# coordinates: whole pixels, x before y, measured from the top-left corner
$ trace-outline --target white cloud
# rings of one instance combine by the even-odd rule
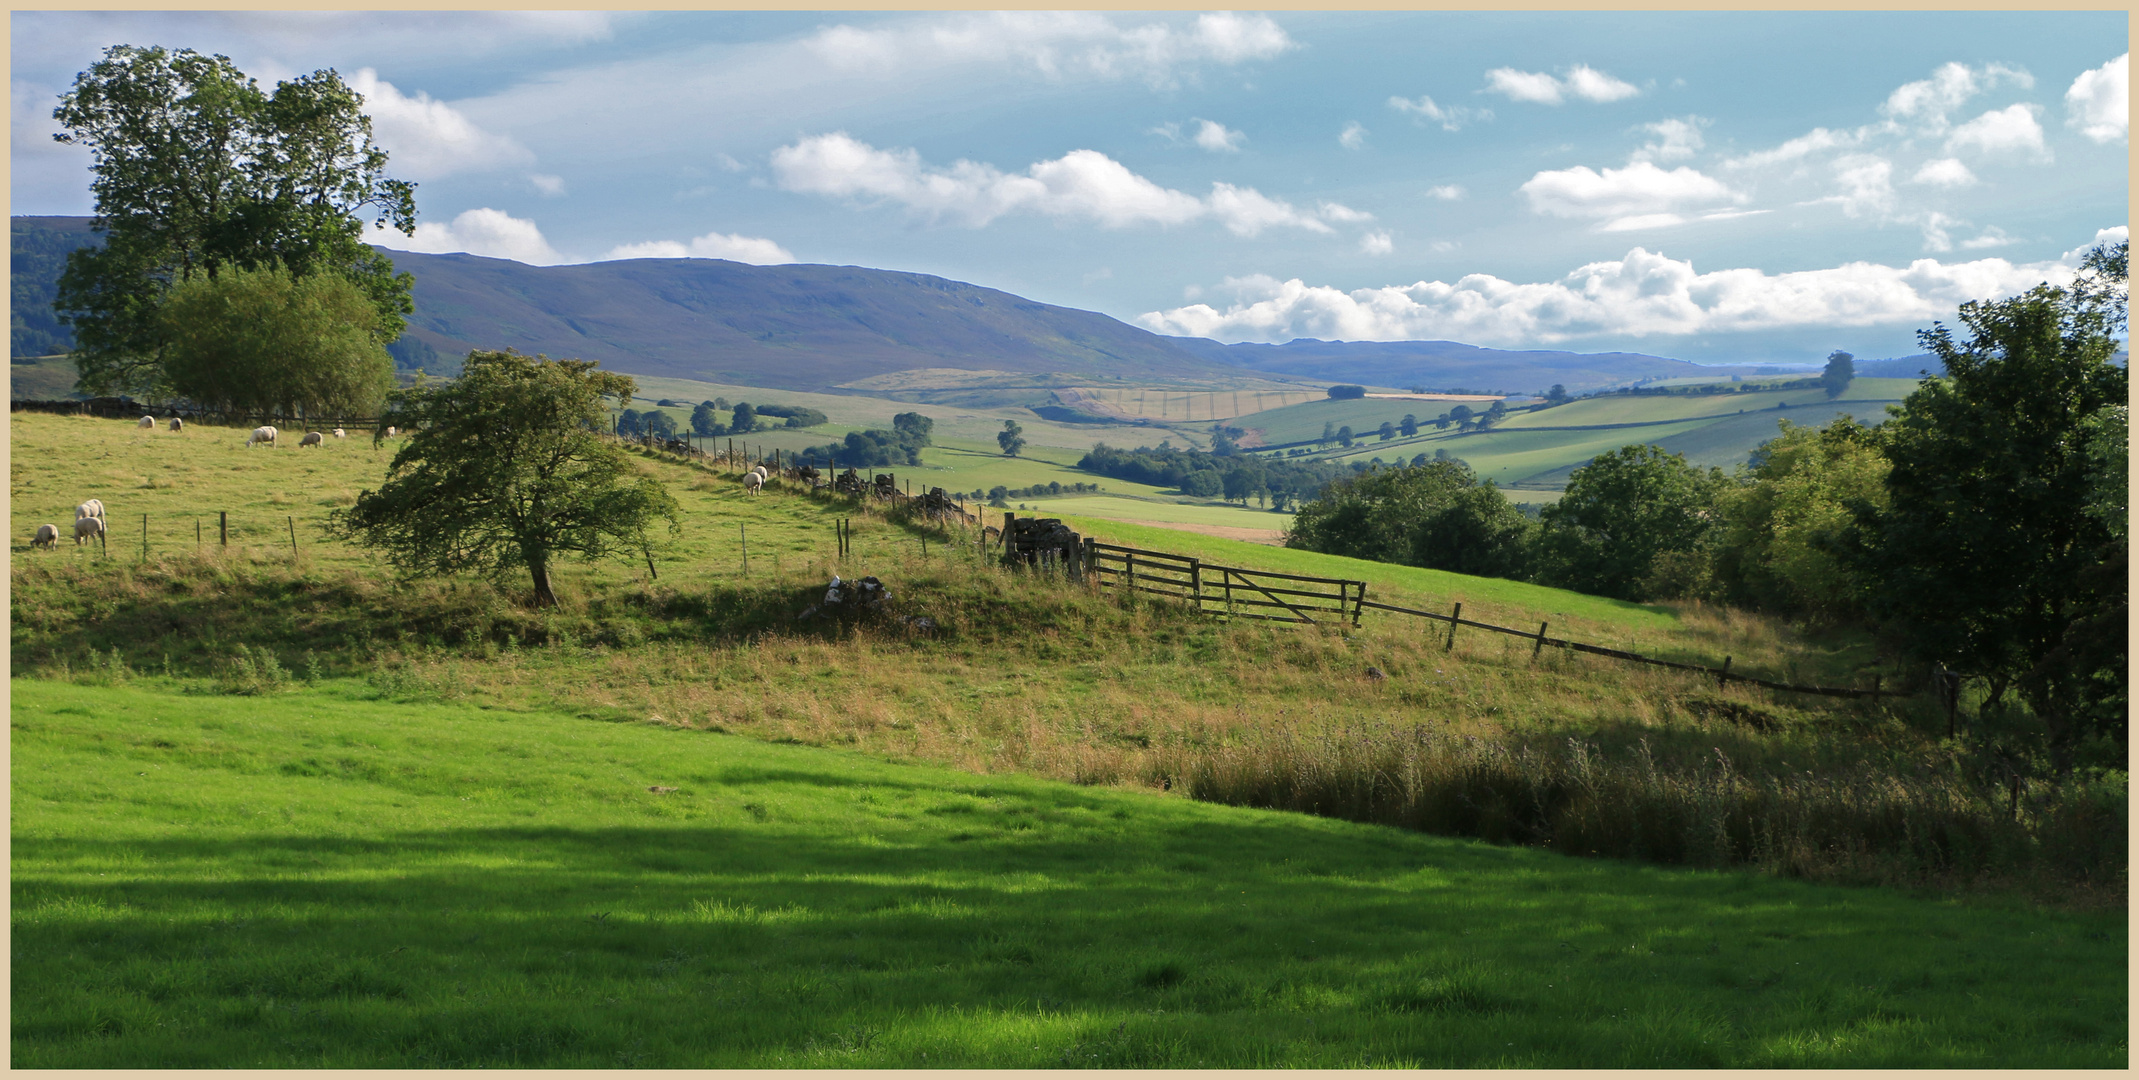
[[[554,175],[542,174],[531,174],[528,178],[531,183],[542,195],[554,197],[565,194],[566,186],[562,178]]]
[[[1820,126],[1805,135],[1787,141],[1772,150],[1754,152],[1724,161],[1724,167],[1730,169],[1761,169],[1775,165],[1798,161],[1813,154],[1833,149],[1854,147],[1863,141],[1864,132],[1837,132]]]
[[[1458,185],[1438,185],[1428,189],[1425,193],[1428,197],[1445,201],[1458,201],[1465,197],[1466,193],[1465,189]]]
[[[1338,137],[1339,144],[1348,150],[1358,150],[1364,148],[1367,131],[1358,121],[1348,122]]]
[[[1929,79],[1908,83],[1897,88],[1880,107],[1881,114],[1898,121],[1911,121],[1934,133],[1941,132],[1948,126],[1948,114],[1977,94],[2009,82],[2029,89],[2034,85],[2033,77],[2022,68],[1994,62],[1979,70],[1957,62],[1949,62],[1937,68]]]
[[[1373,215],[1367,212],[1355,210],[1338,203],[1323,201],[1318,208],[1319,215],[1323,220],[1347,223],[1355,223],[1373,220]]]
[[[390,229],[368,229],[365,242],[392,249],[426,253],[466,253],[539,265],[552,265],[570,261],[551,247],[534,221],[514,218],[502,211],[486,207],[468,210],[455,217],[451,223],[419,222],[413,238]]]
[[[2068,125],[2079,129],[2084,136],[2098,143],[2107,143],[2127,138],[2129,94],[2128,77],[2128,52],[2097,68],[2081,73],[2066,92],[2065,97],[2068,113]]]
[[[1585,65],[1575,65],[1563,79],[1544,73],[1525,72],[1511,68],[1496,68],[1487,73],[1487,91],[1501,94],[1515,101],[1558,106],[1571,97],[1598,103],[1617,101],[1640,94],[1637,87]]]
[[[362,68],[349,79],[349,85],[364,98],[364,110],[371,118],[376,142],[390,153],[390,167],[395,174],[421,180],[466,171],[478,171],[530,164],[535,156],[512,138],[484,131],[455,109],[419,90],[413,97],[405,95],[370,68]]]
[[[713,232],[691,240],[688,245],[674,241],[656,241],[618,246],[602,257],[602,261],[647,258],[673,259],[690,257],[727,260],[760,265],[770,265],[792,263],[797,261],[791,252],[772,240]]]
[[[1945,151],[1950,154],[1960,150],[1968,150],[1987,155],[2024,155],[2046,162],[2049,158],[2043,130],[2035,117],[2036,105],[2019,103],[2004,109],[1985,112],[1973,120],[1954,128],[1945,143]]]
[[[1622,259],[1585,264],[1557,281],[1521,284],[1480,273],[1449,283],[1437,281],[1349,291],[1258,275],[1226,281],[1238,299],[1224,310],[1202,303],[1144,314],[1134,321],[1155,332],[1239,341],[1285,341],[1296,337],[1372,341],[1444,339],[1511,347],[1527,347],[1598,336],[1639,337],[1809,328],[1901,325],[1951,317],[1959,302],[2013,295],[2047,279],[2058,284],[2071,280],[2075,261],[2017,264],[1994,258],[1956,264],[1922,259],[1900,268],[1860,262],[1827,269],[1771,274],[1750,267],[1697,273],[1692,264],[1636,247]]]
[[[1365,234],[1361,239],[1360,248],[1362,253],[1370,255],[1384,255],[1393,252],[1393,241],[1391,235],[1385,231],[1376,231]]]
[[[1655,137],[1631,156],[1634,161],[1673,161],[1692,157],[1705,145],[1699,130],[1712,122],[1696,115],[1681,119],[1668,119],[1641,125],[1641,129]]]
[[[1415,119],[1422,121],[1429,120],[1439,124],[1444,130],[1452,132],[1457,131],[1472,119],[1488,120],[1492,118],[1492,111],[1458,106],[1440,106],[1430,96],[1422,95],[1415,101],[1398,96],[1388,98],[1388,106],[1400,112],[1413,115]]]
[[[1940,212],[1932,211],[1925,215],[1921,225],[1926,250],[1936,252],[1949,252],[1953,247],[1948,230],[1951,225],[1966,224]]]
[[[1838,203],[1846,215],[1853,218],[1882,217],[1894,212],[1895,194],[1891,181],[1892,167],[1885,159],[1870,155],[1849,155],[1834,161],[1834,179],[1840,191],[1815,201]]]
[[[1031,164],[1023,174],[1008,174],[989,164],[961,160],[946,168],[929,167],[914,150],[879,150],[841,132],[807,138],[775,150],[770,160],[781,189],[838,198],[896,203],[933,220],[952,220],[977,229],[1008,213],[1027,211],[1054,217],[1091,220],[1111,229],[1142,225],[1174,226],[1211,217],[1237,235],[1251,237],[1270,227],[1291,227],[1324,234],[1332,231],[1322,218],[1252,189],[1217,181],[1206,199],[1159,186],[1096,150],[1074,150],[1057,159]]]
[[[1677,223],[1679,212],[1743,202],[1745,198],[1719,181],[1686,166],[1666,171],[1648,161],[1636,161],[1621,169],[1604,168],[1600,173],[1585,166],[1537,173],[1517,190],[1528,198],[1532,211],[1560,217],[1607,219],[1605,230]]]
[[[1944,188],[1957,188],[1970,186],[1978,182],[1976,176],[1958,159],[1950,157],[1926,161],[1911,178],[1912,183]]]
[[[2018,242],[2017,238],[2011,237],[1998,227],[1990,225],[1978,236],[1962,242],[1959,247],[1969,250],[1977,250],[2005,246]]]
[[[1196,122],[1200,125],[1193,139],[1196,145],[1210,152],[1238,152],[1246,136],[1240,131],[1227,129],[1222,123],[1197,118]]]
[[[949,16],[895,27],[862,29],[843,24],[822,31],[804,43],[807,49],[835,68],[881,72],[897,68],[929,69],[963,62],[1023,65],[1049,78],[1141,79],[1155,86],[1173,86],[1185,70],[1206,63],[1229,65],[1274,57],[1298,46],[1283,29],[1266,15],[1207,11],[1186,27],[1159,20],[1128,25],[1109,13],[1073,12],[999,12]]]

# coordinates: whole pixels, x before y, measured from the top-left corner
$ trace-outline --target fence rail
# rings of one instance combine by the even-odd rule
[[[1465,627],[1533,641],[1533,655],[1548,647],[1695,673],[1716,679],[1718,683],[1739,682],[1773,690],[1854,699],[1907,695],[1910,691],[1837,687],[1780,682],[1732,672],[1730,656],[1718,667],[1674,661],[1548,635],[1549,622],[1541,622],[1535,632],[1462,618],[1462,603],[1443,613],[1368,600],[1365,581],[1314,577],[1204,563],[1199,558],[1086,540],[1086,567],[1100,587],[1152,594],[1188,601],[1199,612],[1216,616],[1314,624],[1317,614],[1336,617],[1331,621],[1359,626],[1365,610],[1370,609],[1447,623],[1447,648],[1453,648],[1457,629]]]

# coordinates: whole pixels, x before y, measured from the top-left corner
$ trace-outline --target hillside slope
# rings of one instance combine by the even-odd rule
[[[1519,351],[1491,349],[1448,341],[1410,341],[1384,342],[1296,339],[1280,345],[1253,343],[1225,344],[1201,338],[1172,338],[1181,348],[1213,362],[1230,364],[1279,375],[1396,387],[1422,386],[1434,390],[1467,389],[1476,392],[1528,393],[1542,390],[1557,382],[1574,394],[1640,380],[1784,373],[1802,366],[1766,365],[1709,366],[1643,354],[1614,352],[1589,354],[1549,350]]]

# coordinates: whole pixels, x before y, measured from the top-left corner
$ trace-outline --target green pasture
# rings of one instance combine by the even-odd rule
[[[1677,628],[1678,616],[1673,608],[1610,599],[1506,579],[1467,576],[1439,570],[1384,563],[1088,517],[1065,516],[1066,524],[1105,542],[1198,558],[1207,562],[1253,569],[1368,582],[1368,599],[1405,605],[1430,604],[1437,612],[1460,600],[1465,604],[1465,617],[1520,629],[1535,629],[1525,620],[1578,618],[1644,634],[1668,633]],[[1402,618],[1394,615],[1369,613],[1369,618]]]
[[[1286,529],[1292,524],[1293,514],[1213,502],[1133,500],[1110,495],[1086,496],[1018,500],[1032,508],[1030,513],[1042,516],[1071,516],[1089,518],[1221,526],[1255,529]],[[1002,510],[991,511],[997,521]]]
[[[78,373],[68,356],[63,355],[35,358],[15,357],[11,364],[11,398],[21,400],[58,400],[76,396],[75,385]]]
[[[2127,928],[2124,913],[2065,913],[1711,872],[1670,871],[1149,794],[883,762],[858,754],[554,713],[394,701],[354,682],[254,699],[21,680],[12,682],[11,1064],[17,1068],[966,1067],[2123,1068],[2127,1058]]]
[[[1787,404],[1791,409],[1820,406],[1831,401],[1845,403],[1876,403],[1870,407],[1860,404],[1854,409],[1863,420],[1882,418],[1885,403],[1898,402],[1917,387],[1917,379],[1855,379],[1839,398],[1829,399],[1823,389],[1816,387],[1791,390],[1764,390],[1694,396],[1668,395],[1610,395],[1581,399],[1550,409],[1515,412],[1500,426],[1504,429],[1571,426],[1612,423],[1649,423],[1682,419],[1724,417],[1775,409],[1778,403]]]
[[[1227,421],[1229,425],[1260,432],[1262,443],[1274,445],[1319,439],[1326,424],[1353,427],[1355,437],[1370,439],[1383,421],[1399,425],[1406,414],[1414,415],[1425,430],[1432,430],[1432,419],[1459,404],[1467,404],[1477,413],[1490,406],[1490,401],[1430,401],[1399,399],[1361,398],[1343,400],[1323,399],[1250,414]]]

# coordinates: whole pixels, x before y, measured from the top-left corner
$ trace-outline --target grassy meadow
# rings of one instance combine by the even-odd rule
[[[30,1067],[812,1066],[2118,1066],[2126,1054],[2123,783],[2016,798],[1957,769],[1941,713],[1921,699],[1852,702],[1781,694],[1531,646],[1520,640],[1372,612],[1360,627],[1228,623],[992,563],[967,531],[904,526],[870,507],[777,487],[752,498],[727,474],[642,452],[684,511],[656,562],[560,567],[558,609],[523,607],[524,582],[396,581],[377,558],[318,535],[325,515],[380,479],[393,443],[245,449],[236,429],[140,432],[125,422],[15,413],[11,437],[14,1065]],[[1101,538],[1241,566],[1368,580],[1372,598],[1500,623],[1777,678],[1848,685],[1904,678],[1866,642],[1721,609],[1621,603],[1537,586],[1338,558],[1096,518],[1071,523]],[[108,504],[109,547],[28,551],[29,531],[92,496]],[[882,577],[892,595],[873,617],[797,620],[833,574]],[[854,520],[855,553],[835,559],[832,519]],[[233,546],[215,544],[215,509],[232,512]]]
[[[2121,1067],[2126,1057],[2124,915],[2063,913],[1596,860],[1114,789],[967,773],[665,725],[604,723],[569,713],[396,699],[334,679],[268,699],[20,680],[12,682],[12,1065],[25,1068],[736,1067]]]

